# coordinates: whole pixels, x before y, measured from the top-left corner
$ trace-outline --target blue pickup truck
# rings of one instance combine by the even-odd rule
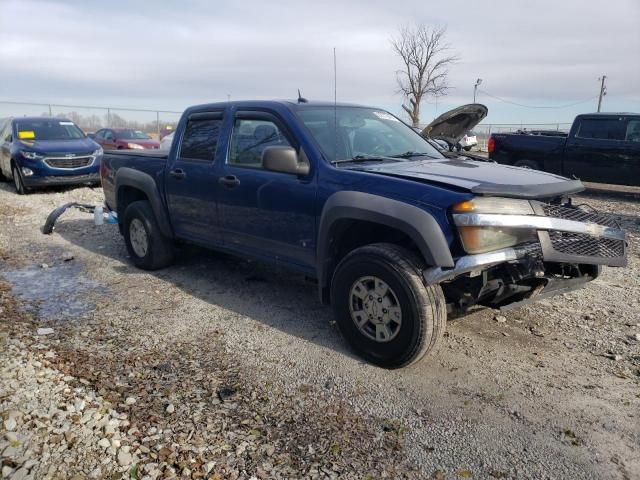
[[[551,172],[586,181],[601,183],[640,186],[640,114],[628,113],[595,113],[578,115],[568,133],[553,131],[521,131],[514,133],[498,133],[491,136],[488,142],[489,158],[498,163]]]
[[[385,110],[352,105],[296,101],[227,102],[191,107],[182,116],[169,152],[119,151],[105,153],[100,172],[107,208],[117,212],[119,227],[134,265],[144,269],[158,269],[171,264],[176,240],[279,264],[317,279],[320,301],[332,304],[339,327],[354,349],[369,361],[387,368],[398,368],[417,361],[433,348],[444,333],[448,313],[465,311],[474,305],[507,308],[576,288],[597,277],[602,265],[623,266],[626,262],[626,235],[611,218],[572,202],[568,196],[583,189],[581,182],[546,173],[463,158],[446,158],[411,128]]]
[[[36,117],[19,117],[0,122],[0,178],[12,179],[17,193],[24,194],[34,188],[56,185],[100,185],[99,166],[103,151],[99,145],[85,135],[83,131],[72,122],[64,118]]]

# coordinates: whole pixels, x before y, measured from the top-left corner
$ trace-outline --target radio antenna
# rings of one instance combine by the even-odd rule
[[[337,109],[337,70],[336,53],[336,49],[334,46],[333,51],[333,57],[334,79],[334,160],[337,160],[338,150],[338,138]]]

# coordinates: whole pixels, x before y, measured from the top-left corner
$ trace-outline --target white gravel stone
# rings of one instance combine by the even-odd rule
[[[16,419],[12,417],[8,417],[10,418],[5,419],[4,424],[5,429],[9,431],[12,431],[16,429],[17,425]]]
[[[127,452],[122,449],[121,448],[117,455],[117,460],[119,465],[122,466],[127,466],[131,464],[133,460],[133,459],[132,455],[128,452]]]

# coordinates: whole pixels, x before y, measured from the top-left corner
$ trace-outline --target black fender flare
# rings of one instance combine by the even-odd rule
[[[396,200],[380,196],[357,191],[342,191],[332,194],[324,205],[320,219],[318,233],[318,246],[317,273],[320,289],[328,285],[332,259],[330,254],[331,244],[331,231],[336,221],[347,219],[360,220],[377,223],[397,229],[407,235],[418,247],[428,266],[453,267],[454,263],[449,246],[439,224],[431,214],[419,207]]]
[[[117,170],[115,177],[115,191],[116,193],[115,208],[118,209],[118,193],[121,187],[128,186],[140,190],[147,196],[161,231],[166,237],[173,238],[173,231],[169,221],[168,214],[154,178],[150,175],[141,171],[126,167],[122,167]],[[118,210],[119,218],[125,213]]]

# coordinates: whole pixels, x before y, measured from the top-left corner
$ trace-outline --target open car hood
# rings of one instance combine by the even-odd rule
[[[472,129],[486,117],[488,113],[487,107],[481,104],[469,104],[458,107],[443,114],[436,118],[422,130],[421,135],[427,137],[434,139],[440,139],[444,140],[451,145],[455,145],[466,133]]]
[[[578,180],[571,180],[561,176],[539,171],[459,157],[455,159],[446,158],[431,160],[381,163],[368,165],[364,164],[355,166],[350,168],[361,171],[399,177],[420,182],[437,184],[451,187],[480,195],[512,197],[512,198],[539,199],[571,194],[584,190],[583,184]]]

